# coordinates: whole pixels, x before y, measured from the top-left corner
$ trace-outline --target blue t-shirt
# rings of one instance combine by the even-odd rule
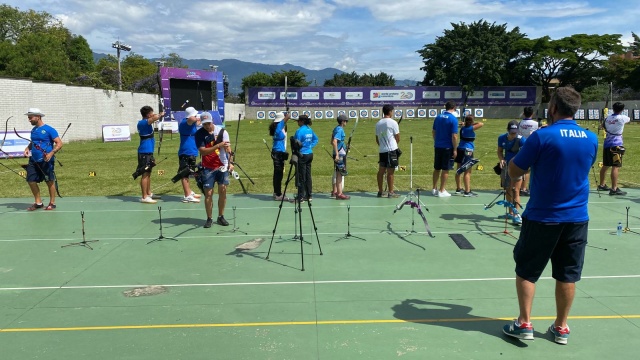
[[[475,133],[473,125],[469,125],[471,126],[465,126],[461,128],[460,133],[460,137],[459,141],[458,148],[461,148],[470,150],[474,150],[474,144],[473,140],[475,140]]]
[[[509,140],[506,132],[498,137],[498,147],[501,147],[503,150],[504,158],[507,163],[519,152],[527,140],[520,135],[516,135],[515,139]]]
[[[598,147],[597,136],[592,132],[579,127],[574,120],[560,120],[551,125],[533,132],[529,137],[526,144],[513,159],[514,164],[524,170],[531,168],[530,188],[532,194],[522,215],[531,220],[549,223],[579,222],[588,221],[589,173],[596,159]]]
[[[332,141],[333,143],[333,139],[337,139],[337,148],[339,152],[342,150],[346,151],[345,144],[344,139],[345,141],[346,136],[345,132],[342,126],[338,125],[334,129],[332,133]],[[334,156],[337,154],[333,154]]]
[[[137,130],[140,136],[146,136],[151,135],[151,137],[146,139],[141,139],[140,144],[138,148],[138,153],[153,153],[155,145],[154,131],[153,126],[149,124],[147,119],[141,119],[137,124]]]
[[[44,161],[44,155],[43,151],[47,153],[52,151],[54,146],[54,142],[53,140],[59,136],[56,130],[52,127],[45,124],[39,127],[34,127],[31,131],[31,140],[34,145],[32,146],[31,151],[31,160],[38,162]]]
[[[435,130],[435,139],[434,148],[453,148],[452,135],[458,133],[458,121],[457,117],[453,114],[446,111],[436,117],[433,124],[433,130]]]
[[[302,143],[302,147],[300,151],[301,154],[311,154],[313,153],[312,149],[317,145],[318,141],[318,137],[308,125],[302,125],[296,132],[294,136],[296,139]]]
[[[180,136],[180,143],[178,155],[196,156],[199,154],[198,149],[196,146],[195,137],[197,130],[197,122],[192,123],[194,124],[189,125],[186,118],[179,123],[178,128]]]
[[[286,136],[285,125],[286,125],[285,121],[280,121],[277,125],[273,137],[273,143],[272,150],[276,152],[286,152]]]

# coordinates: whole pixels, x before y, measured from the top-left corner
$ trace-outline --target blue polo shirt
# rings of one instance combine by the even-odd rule
[[[178,128],[180,136],[180,143],[178,155],[195,156],[199,154],[198,148],[196,147],[195,136],[197,129],[197,121],[190,125],[188,124],[188,120],[185,118],[179,123]]]
[[[506,133],[498,136],[498,147],[503,148],[504,158],[507,163],[519,152],[524,145],[527,140],[518,134],[514,139],[510,140],[508,138],[508,134]]]
[[[294,136],[296,139],[302,143],[302,147],[300,151],[301,154],[311,154],[313,153],[312,149],[317,145],[318,141],[318,137],[308,125],[302,125],[296,132]]]
[[[137,130],[140,136],[152,135],[147,139],[141,139],[138,149],[138,153],[153,153],[155,145],[154,130],[153,126],[149,124],[147,119],[143,119],[137,122]]]
[[[338,125],[334,129],[332,133],[332,141],[333,143],[333,139],[337,139],[337,148],[339,152],[344,149],[346,152],[345,146],[345,142],[344,142],[346,135],[344,130],[342,126]],[[333,154],[334,156],[337,154]]]
[[[452,136],[458,132],[458,121],[457,117],[453,114],[446,111],[436,117],[434,121],[432,129],[435,130],[435,137],[434,148],[453,148]]]
[[[47,153],[51,152],[53,149],[54,142],[53,140],[59,136],[56,130],[52,127],[46,124],[39,127],[32,128],[30,138],[34,145],[31,150],[31,160],[38,162],[44,161],[44,155],[43,151]]]
[[[560,120],[549,126],[538,130],[532,133],[527,140],[526,144],[513,159],[514,164],[524,170],[531,168],[530,188],[532,195],[527,203],[523,216],[531,220],[550,223],[579,222],[588,221],[589,173],[596,159],[598,147],[598,142],[596,134],[577,125],[574,120]]]
[[[286,152],[286,136],[285,125],[286,125],[285,121],[281,121],[277,123],[275,131],[273,137],[273,144],[272,151],[279,152]]]
[[[474,149],[474,142],[476,135],[472,124],[471,126],[465,126],[461,128],[460,133],[460,137],[459,141],[458,148],[468,149],[473,151]]]

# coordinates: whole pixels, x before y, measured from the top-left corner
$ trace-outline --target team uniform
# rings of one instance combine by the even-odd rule
[[[203,189],[210,189],[214,187],[215,183],[222,185],[229,185],[229,174],[228,169],[229,159],[229,155],[223,147],[211,153],[202,157],[202,164],[203,168],[201,178]],[[195,142],[197,149],[202,147],[209,148],[220,142],[229,142],[229,134],[221,127],[215,124],[213,133],[209,134],[204,127],[200,129],[195,133]],[[219,137],[220,131],[223,131],[222,138]]]
[[[294,138],[302,144],[300,151],[300,158],[298,159],[297,174],[298,197],[300,200],[312,198],[312,183],[311,164],[313,160],[313,148],[318,144],[318,138],[317,136],[309,125],[303,125],[294,133]]]
[[[273,138],[273,143],[271,152],[271,156],[273,161],[274,169],[273,181],[274,195],[278,196],[281,195],[282,182],[284,171],[284,163],[288,158],[286,137],[287,133],[285,129],[286,125],[286,121],[281,121],[277,123]]]
[[[457,147],[457,154],[455,160],[456,163],[464,164],[464,163],[473,158],[474,148],[474,143],[476,135],[474,129],[473,124],[468,126],[463,126],[460,130],[460,138],[459,143]],[[436,130],[436,136],[438,134]]]
[[[39,183],[43,181],[55,181],[55,155],[49,161],[45,161],[45,154],[53,151],[54,145],[54,139],[59,136],[57,131],[52,127],[46,124],[39,127],[34,127],[31,131],[31,139],[32,145],[30,150],[31,154],[27,168],[27,182],[35,182]]]
[[[516,274],[522,278],[535,283],[538,279],[550,258],[553,268],[552,275],[554,279],[563,282],[575,282],[580,280],[587,238],[588,219],[589,172],[597,156],[598,141],[595,134],[578,126],[574,120],[564,119],[531,134],[526,144],[513,159],[514,164],[522,170],[531,169],[531,188],[534,195],[530,199],[523,214],[523,224],[520,237],[514,249],[514,257],[516,264]]]
[[[630,117],[620,114],[611,114],[604,121],[604,127],[606,134],[603,146],[603,165],[605,166],[622,167],[622,156],[624,153],[623,141],[622,134],[624,129],[624,125],[630,122]]]
[[[504,133],[498,137],[498,147],[502,148],[503,150],[505,165],[502,169],[501,176],[502,187],[507,188],[511,184],[511,180],[516,181],[522,178],[510,179],[508,172],[508,167],[509,161],[511,161],[521,149],[525,145],[526,139],[520,135],[516,135],[515,139],[509,140],[508,137],[508,133]]]
[[[518,134],[524,138],[527,139],[534,131],[538,130],[539,126],[537,121],[530,118],[525,118],[520,121],[518,127]]]
[[[394,135],[399,134],[399,126],[397,122],[390,118],[383,118],[376,123],[376,136],[378,137],[379,149],[379,166],[386,168],[395,168],[398,164],[399,151],[397,142]]]
[[[338,125],[333,129],[332,136],[332,140],[335,139],[337,140],[337,145],[339,160],[335,165],[335,170],[342,173],[344,177],[346,170],[346,149],[345,142],[346,134],[342,126]],[[337,154],[333,153],[334,160]]]
[[[178,153],[179,159],[179,164],[178,173],[181,173],[186,167],[195,171],[197,157],[199,153],[196,146],[195,137],[197,130],[197,121],[189,125],[186,118],[179,123],[178,128],[180,139],[180,144]],[[189,172],[186,172],[183,178],[189,178]]]
[[[137,122],[137,130],[139,134],[140,138],[140,143],[138,149],[138,172],[142,169],[147,169],[147,171],[141,171],[144,172],[150,172],[152,167],[151,164],[155,164],[155,160],[153,154],[155,146],[154,129],[152,125],[148,123],[148,119],[143,119]]]
[[[435,118],[432,129],[435,131],[434,147],[435,151],[434,162],[434,169],[447,171],[453,169],[453,150],[452,135],[458,133],[458,118],[452,113],[445,111]]]

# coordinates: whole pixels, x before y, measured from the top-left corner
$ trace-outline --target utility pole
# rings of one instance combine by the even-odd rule
[[[131,46],[123,43],[118,40],[118,41],[112,43],[112,47],[116,49],[117,51],[118,73],[118,89],[122,91],[122,81],[121,64],[120,59],[121,51],[131,51]]]

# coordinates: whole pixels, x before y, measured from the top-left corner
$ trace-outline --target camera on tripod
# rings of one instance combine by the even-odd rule
[[[290,139],[290,143],[292,151],[291,159],[290,159],[289,163],[297,166],[298,162],[298,158],[301,156],[300,151],[302,147],[302,143],[293,136],[291,136]]]
[[[146,172],[150,172],[152,168],[156,165],[155,161],[149,161],[144,167],[140,167],[136,169],[136,170],[132,175],[132,176],[134,180]]]

